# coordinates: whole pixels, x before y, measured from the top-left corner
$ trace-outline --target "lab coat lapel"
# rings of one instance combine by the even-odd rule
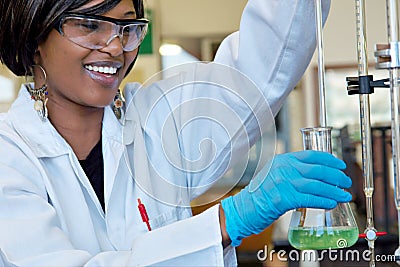
[[[103,140],[103,148],[102,146],[104,165],[104,192],[106,211],[109,202],[111,193],[115,180],[116,175],[124,149],[122,142],[122,126],[113,113],[110,107],[106,107],[104,113],[102,134]]]
[[[114,115],[110,107],[108,106],[104,108],[102,135],[102,148],[104,167],[104,191],[106,212],[110,197],[110,193],[112,189],[117,171],[119,162],[123,152],[123,147],[121,137],[121,125]],[[75,155],[71,151],[70,160],[73,168],[82,185],[83,185],[100,215],[104,218],[104,213],[96,194],[87,177],[80,165]]]
[[[150,172],[150,168],[148,160],[146,150],[144,138],[142,128],[139,123],[140,121],[138,114],[136,111],[135,107],[129,107],[129,115],[127,112],[127,121],[125,122],[124,133],[124,141],[127,146],[126,149],[126,162],[135,182],[135,186],[139,186],[143,191],[152,196],[154,195],[153,186],[151,179],[152,175]],[[132,149],[132,144],[133,146],[133,152]]]
[[[95,193],[89,181],[81,167],[77,158],[69,144],[62,137],[48,120],[42,121],[33,107],[34,102],[27,91],[22,84],[19,96],[10,109],[9,113],[14,127],[30,148],[37,158],[53,158],[65,155],[67,156],[77,178],[85,189],[102,216],[105,216]]]
[[[137,206],[137,199],[141,198],[142,200],[146,198],[145,194],[136,185],[134,181],[136,176],[140,175],[144,177],[150,177],[147,171],[147,163],[143,158],[143,150],[144,144],[141,135],[140,127],[138,127],[135,119],[129,116],[123,124],[123,136],[120,132],[119,136],[122,136],[122,144],[120,144],[120,148],[109,155],[112,159],[113,164],[108,165],[106,191],[106,195],[108,202],[106,216],[107,229],[110,240],[115,248],[123,250],[130,249],[133,241],[139,235],[145,233],[147,229],[141,219]],[[136,166],[141,166],[138,173]],[[133,160],[135,157],[135,162],[133,167]],[[146,187],[150,186],[149,182]],[[118,155],[118,160],[115,159]]]
[[[150,104],[162,96],[162,92],[156,88],[144,88],[136,91],[134,97],[127,109],[124,130],[124,142],[128,146],[127,153],[129,161],[129,165],[132,170],[136,186],[138,187],[156,202],[164,203],[168,205],[176,206],[188,204],[187,190],[184,178],[180,172],[176,170],[173,165],[168,162],[163,155],[157,155],[153,153],[164,153],[161,147],[159,151],[153,147],[146,147],[149,145],[161,146],[158,134],[153,131],[159,131],[158,125],[146,124],[148,117],[149,111],[153,106]],[[173,136],[169,136],[171,142],[175,142],[178,146],[177,133]],[[129,141],[133,141],[133,154],[129,147]],[[163,103],[168,107],[167,99],[162,99]],[[135,123],[135,127],[128,126]],[[146,129],[142,128],[145,123]],[[168,109],[164,112],[170,112]],[[152,115],[157,116],[157,114]]]

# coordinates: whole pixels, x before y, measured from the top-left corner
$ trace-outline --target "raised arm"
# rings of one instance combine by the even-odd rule
[[[237,69],[247,75],[264,93],[270,105],[274,115],[278,112],[285,98],[299,81],[307,67],[315,50],[316,40],[314,1],[304,0],[267,1],[263,0],[250,0],[245,8],[240,25],[240,31],[232,34],[222,42],[215,58],[216,62],[228,65]],[[323,0],[323,13],[325,22],[330,6],[330,0]]]
[[[216,64],[195,63],[188,66],[175,67],[165,73],[167,78],[137,92],[133,98],[131,107],[127,112],[128,116],[131,111],[137,112],[140,118],[140,122],[146,134],[145,139],[148,155],[154,166],[164,170],[162,174],[167,181],[186,178],[177,182],[178,186],[188,186],[192,192],[191,197],[195,197],[204,192],[231,167],[241,163],[250,148],[266,132],[272,141],[263,149],[271,159],[274,152],[275,131],[273,117],[279,109],[284,99],[299,81],[307,66],[315,49],[315,9],[313,1],[295,0],[282,1],[250,0],[244,11],[239,32],[233,34],[223,41],[215,59]],[[326,18],[330,2],[326,0],[324,4],[324,14]]]

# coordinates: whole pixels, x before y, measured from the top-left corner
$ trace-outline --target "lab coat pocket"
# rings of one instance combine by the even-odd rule
[[[168,207],[165,212],[162,213],[153,218],[149,218],[150,225],[152,229],[156,229],[161,227],[189,217],[191,217],[191,209],[189,208],[177,207]]]

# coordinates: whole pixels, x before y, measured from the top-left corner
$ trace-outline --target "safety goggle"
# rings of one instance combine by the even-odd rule
[[[92,49],[101,49],[109,45],[117,36],[120,40],[123,51],[128,52],[135,50],[141,43],[146,35],[149,21],[146,19],[127,19],[122,20],[96,15],[89,15],[74,13],[65,13],[61,18],[55,28],[59,33],[67,38],[74,43],[85,48]]]

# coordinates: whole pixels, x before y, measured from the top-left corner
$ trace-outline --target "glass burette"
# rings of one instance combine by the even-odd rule
[[[321,127],[326,127],[327,123],[325,93],[325,76],[324,49],[323,44],[322,7],[320,0],[315,0],[315,12],[316,30],[316,34],[318,57],[318,77],[319,99],[319,121]],[[296,210],[300,213],[300,221],[299,226],[303,228],[306,215],[306,208],[301,208]]]
[[[372,199],[374,190],[372,166],[372,142],[371,133],[370,110],[370,103],[369,94],[359,94],[360,118],[360,122],[362,146],[362,164],[363,188],[366,199],[366,228],[364,232],[369,248],[371,254],[369,266],[375,266],[375,260],[374,242],[377,237],[376,232],[377,232],[374,226],[373,211],[373,204]],[[358,62],[358,77],[368,76],[368,61],[367,52],[366,29],[365,0],[356,0],[356,26]]]

